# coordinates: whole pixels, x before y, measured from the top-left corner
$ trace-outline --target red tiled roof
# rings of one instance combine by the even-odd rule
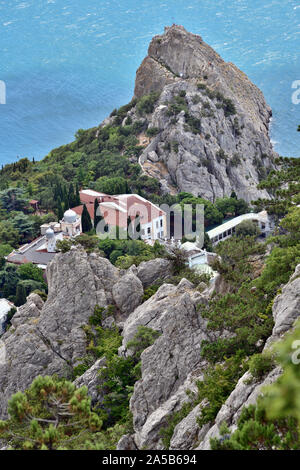
[[[94,220],[94,202],[97,197],[100,204],[101,213],[108,225],[117,226],[127,228],[127,220],[129,213],[132,220],[136,215],[140,215],[142,224],[146,224],[163,215],[163,211],[158,207],[145,199],[133,194],[116,196],[101,194],[99,192],[99,197],[92,195],[92,196],[84,194],[80,193],[81,200],[86,206],[92,220]],[[71,209],[80,216],[82,215],[83,205]]]

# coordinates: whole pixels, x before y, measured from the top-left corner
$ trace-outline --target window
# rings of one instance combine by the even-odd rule
[[[160,223],[161,228],[163,225],[163,220],[161,218]]]
[[[149,234],[151,234],[151,229],[152,228],[148,227],[147,232]]]

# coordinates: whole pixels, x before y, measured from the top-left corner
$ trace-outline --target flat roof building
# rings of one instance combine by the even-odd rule
[[[253,213],[243,214],[228,221],[207,232],[208,235],[213,244],[214,245],[234,235],[236,231],[236,227],[242,223],[243,221],[248,220],[255,222],[258,226],[263,236],[268,236],[271,231],[271,225],[267,211],[263,211],[259,213]]]

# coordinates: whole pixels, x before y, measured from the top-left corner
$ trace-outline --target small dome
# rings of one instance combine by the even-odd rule
[[[69,210],[64,213],[64,221],[67,223],[71,223],[71,224],[75,222],[77,218],[77,214],[73,211],[71,210]]]
[[[53,238],[55,235],[54,236],[54,231],[50,228],[48,228],[45,233],[46,234],[46,238],[49,239]]]

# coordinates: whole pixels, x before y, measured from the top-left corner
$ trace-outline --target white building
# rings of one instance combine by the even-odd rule
[[[16,264],[33,263],[45,270],[49,262],[53,259],[56,254],[56,246],[57,242],[66,239],[80,235],[82,230],[81,223],[81,217],[77,215],[74,211],[69,210],[65,212],[63,219],[59,222],[52,222],[41,226],[41,236],[32,242],[22,246],[6,257],[7,261]]]
[[[206,274],[211,276],[211,278],[214,278],[216,274],[213,270],[210,265],[213,261],[217,255],[213,253],[208,252],[204,249],[199,248],[197,244],[192,242],[186,242],[178,246],[182,249],[187,252],[188,256],[188,262],[189,268],[193,269],[200,274]]]
[[[15,305],[6,299],[0,299],[0,335],[2,335],[5,331],[5,329],[4,328],[8,313],[14,306]]]
[[[252,221],[257,224],[257,225],[260,230],[262,235],[266,237],[270,234],[272,229],[268,214],[266,211],[263,211],[259,213],[252,213],[244,214],[234,218],[215,228],[207,232],[208,235],[213,244],[214,245],[229,238],[236,233],[236,227],[244,221],[248,220]]]

